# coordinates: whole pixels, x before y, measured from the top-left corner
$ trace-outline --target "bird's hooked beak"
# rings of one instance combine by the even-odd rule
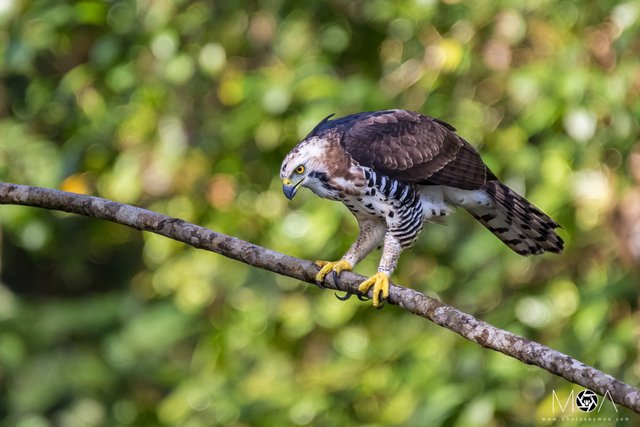
[[[289,179],[284,179],[283,182],[283,187],[282,187],[284,195],[290,200],[292,200],[295,195],[296,194],[298,189],[304,181],[304,179],[302,179],[296,183],[294,183]]]

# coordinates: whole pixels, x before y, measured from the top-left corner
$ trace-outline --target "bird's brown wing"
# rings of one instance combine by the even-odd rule
[[[480,158],[478,152],[468,143],[456,134],[453,127],[442,121],[416,113],[403,110],[389,110],[364,114],[344,128],[341,144],[347,153],[361,165],[370,167],[391,177],[409,183],[446,185],[464,189],[479,189],[487,180],[496,179]]]

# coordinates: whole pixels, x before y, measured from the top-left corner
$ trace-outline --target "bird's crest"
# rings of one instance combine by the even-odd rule
[[[313,135],[318,131],[319,131],[322,126],[329,121],[329,119],[335,115],[335,113],[332,113],[326,117],[315,126],[309,133],[305,139]]]

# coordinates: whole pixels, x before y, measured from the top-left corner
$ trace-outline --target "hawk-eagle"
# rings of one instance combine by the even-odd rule
[[[328,273],[349,270],[375,248],[382,245],[382,254],[377,273],[359,286],[359,292],[366,293],[373,285],[373,305],[378,306],[388,296],[390,276],[395,268],[401,252],[413,244],[426,221],[432,221],[451,213],[453,207],[462,207],[519,255],[528,255],[563,251],[563,241],[554,230],[560,225],[531,203],[498,180],[481,159],[475,148],[457,134],[454,127],[440,120],[414,112],[398,109],[359,113],[332,120],[330,115],[319,123],[284,159],[280,171],[285,197],[292,199],[300,187],[307,187],[320,197],[343,202],[358,220],[359,237],[338,262],[316,261],[320,268],[315,280],[322,282]]]

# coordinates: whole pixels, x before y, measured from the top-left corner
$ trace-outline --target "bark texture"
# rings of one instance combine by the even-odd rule
[[[208,250],[247,264],[316,285],[314,277],[318,269],[313,262],[296,258],[223,234],[174,218],[159,213],[101,198],[65,192],[57,190],[6,183],[0,183],[0,204],[14,204],[62,211],[110,221],[144,231],[153,232],[198,248]],[[590,389],[603,396],[608,394],[614,402],[640,413],[640,390],[558,351],[491,325],[415,290],[391,284],[389,303],[399,306],[414,314],[430,320],[486,348],[497,351],[531,365],[535,365],[568,381]],[[343,272],[338,281],[333,281],[333,275],[329,275],[322,287],[354,293],[365,277],[349,272]]]

